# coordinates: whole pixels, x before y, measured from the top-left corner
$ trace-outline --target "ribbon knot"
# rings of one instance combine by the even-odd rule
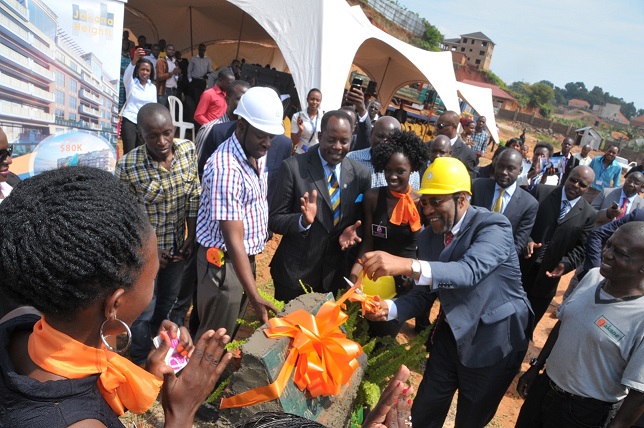
[[[292,337],[291,350],[275,382],[269,385],[253,389],[234,396],[222,399],[221,408],[234,408],[257,404],[277,399],[282,393],[290,376],[294,372],[293,381],[300,390],[307,390],[311,397],[334,395],[338,394],[342,386],[348,383],[359,364],[356,358],[363,353],[359,344],[346,338],[340,327],[348,317],[342,310],[342,303],[356,292],[354,287],[336,302],[325,302],[315,316],[304,310],[297,310],[283,317],[270,319],[268,328],[263,331],[268,338]]]

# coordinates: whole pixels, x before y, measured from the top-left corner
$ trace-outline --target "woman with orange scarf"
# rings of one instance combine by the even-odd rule
[[[421,228],[420,216],[416,206],[420,196],[410,187],[409,178],[413,171],[419,171],[427,165],[428,155],[426,147],[414,133],[395,131],[388,139],[373,149],[372,162],[375,172],[384,172],[387,187],[373,188],[366,192],[363,201],[363,216],[364,236],[358,252],[360,258],[365,252],[380,250],[403,257],[416,258],[416,241]],[[370,323],[370,334],[380,336],[390,335],[395,336],[399,329],[398,323],[394,322]],[[352,267],[350,279],[355,282],[362,271],[361,263],[357,263]],[[402,277],[395,277],[397,293],[406,292],[407,286]]]
[[[20,310],[21,314],[6,316],[0,326],[0,427],[123,427],[118,417],[128,410],[139,414],[148,410],[161,392],[166,427],[191,427],[195,412],[213,388],[231,358],[230,353],[224,354],[224,345],[230,340],[224,329],[206,332],[193,347],[188,331],[168,321],[164,322],[159,332],[162,339],[159,348],[150,353],[145,370],[115,352],[126,349],[129,341],[115,341],[113,336],[125,331],[129,335],[129,326],[147,306],[153,295],[153,282],[159,267],[156,237],[146,215],[131,192],[111,174],[94,168],[71,167],[42,173],[20,184],[0,207],[0,294],[21,305],[34,307],[39,313]],[[179,378],[165,361],[169,349],[174,346],[177,354],[190,359]]]

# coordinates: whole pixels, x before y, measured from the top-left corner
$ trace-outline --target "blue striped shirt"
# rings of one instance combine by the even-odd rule
[[[230,138],[223,143],[208,160],[204,169],[202,191],[197,220],[197,242],[205,247],[215,247],[227,251],[222,231],[219,221],[242,221],[244,229],[243,244],[248,255],[255,255],[263,251],[267,237],[268,214],[266,156],[257,160],[259,175],[250,163],[234,133]]]

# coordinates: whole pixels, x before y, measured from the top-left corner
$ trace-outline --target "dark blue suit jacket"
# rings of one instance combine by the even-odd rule
[[[527,349],[529,333],[532,327],[532,314],[526,294],[522,287],[517,255],[512,234],[512,229],[508,219],[500,214],[476,207],[469,207],[460,230],[446,249],[441,235],[434,234],[431,228],[425,228],[418,237],[418,259],[430,262],[433,286],[417,286],[410,292],[395,301],[400,322],[423,314],[437,294],[456,341],[459,360],[465,367],[480,368],[496,364],[514,350]]]
[[[538,203],[536,199],[526,191],[517,187],[505,209],[503,215],[509,219],[513,229],[515,246],[519,256],[528,241],[535,221],[538,209]],[[479,178],[473,181],[471,204],[491,210],[494,202],[495,181],[491,178]]]

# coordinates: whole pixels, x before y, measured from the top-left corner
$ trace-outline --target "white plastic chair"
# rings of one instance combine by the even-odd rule
[[[180,99],[174,96],[168,96],[169,109],[171,113],[173,125],[179,128],[180,132],[179,138],[183,139],[185,138],[186,130],[188,129],[192,130],[192,140],[194,143],[195,137],[195,127],[193,123],[187,122],[182,122],[183,116],[183,105]]]

